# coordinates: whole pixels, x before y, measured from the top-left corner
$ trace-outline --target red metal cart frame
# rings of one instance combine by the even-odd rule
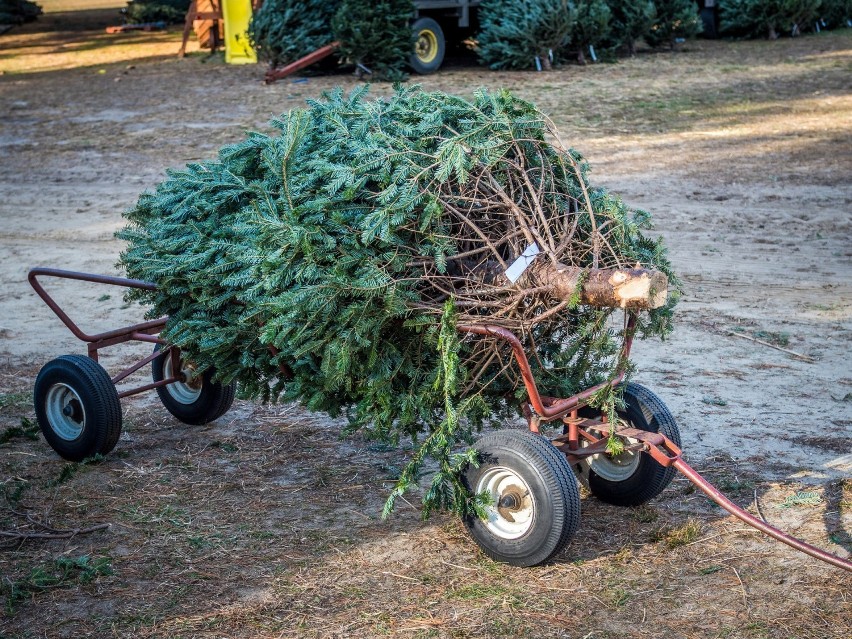
[[[520,339],[512,332],[499,326],[479,325],[459,325],[458,330],[464,333],[481,335],[504,340],[510,345],[529,398],[523,409],[531,431],[538,434],[540,423],[562,421],[564,433],[550,441],[572,466],[585,459],[606,454],[606,443],[611,426],[602,418],[589,418],[580,415],[580,411],[594,394],[607,386],[622,383],[623,373],[604,383],[585,390],[569,398],[554,398],[540,395],[532,370]],[[130,342],[139,342],[157,344],[165,347],[125,368],[109,379],[114,386],[168,352],[172,353],[174,373],[160,380],[134,387],[117,393],[122,398],[185,381],[178,349],[159,337],[169,318],[164,317],[95,334],[87,334],[69,316],[45,289],[38,278],[57,278],[146,290],[156,290],[156,284],[144,281],[48,268],[34,268],[29,273],[28,280],[38,295],[76,337],[86,343],[89,358],[97,361],[100,349]],[[662,467],[675,469],[724,509],[754,528],[800,551],[845,570],[852,571],[852,562],[827,552],[790,536],[751,514],[731,501],[705,479],[684,460],[679,446],[664,434],[632,428],[619,428],[615,432],[627,441],[629,450],[648,455]],[[629,355],[636,318],[635,312],[629,312],[622,351],[623,356]],[[283,366],[282,373],[289,372]]]

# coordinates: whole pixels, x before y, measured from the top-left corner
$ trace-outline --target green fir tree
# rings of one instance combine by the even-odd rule
[[[645,36],[646,41],[652,48],[667,46],[674,49],[678,41],[696,37],[702,30],[702,23],[694,0],[654,0],[656,19],[651,28]]]
[[[554,59],[559,57],[570,43],[576,17],[575,5],[568,0],[483,0],[479,8],[480,30],[477,36],[478,47],[477,52],[482,63],[493,69],[514,69],[525,70],[537,68],[550,69]]]
[[[249,38],[259,57],[274,67],[282,66],[291,63],[332,42],[331,20],[339,4],[339,0],[266,0],[253,15],[249,27]]]
[[[781,34],[798,35],[803,29],[812,28],[819,16],[819,10],[822,0],[727,0],[721,7],[722,32],[731,37],[766,37],[772,40],[777,39]]]
[[[578,48],[578,63],[587,64],[585,55],[587,51],[591,56],[595,47],[599,47],[601,43],[606,42],[610,35],[612,13],[605,0],[577,0],[576,5],[577,16],[572,37],[572,44]]]
[[[472,502],[458,482],[458,470],[472,459],[465,448],[481,425],[514,410],[525,393],[505,348],[485,338],[460,338],[456,323],[521,322],[515,330],[538,356],[532,359],[535,375],[549,396],[567,396],[606,379],[627,365],[617,357],[620,333],[608,320],[616,309],[581,306],[576,293],[559,305],[533,285],[509,306],[528,319],[500,315],[507,300],[518,296],[519,287],[493,278],[528,246],[523,234],[508,232],[507,224],[541,222],[537,231],[551,260],[584,268],[605,264],[645,265],[665,271],[676,284],[661,241],[644,236],[649,214],[628,209],[617,196],[587,183],[588,164],[577,152],[555,145],[555,132],[541,111],[506,92],[480,92],[472,99],[400,88],[388,98],[368,101],[365,87],[347,96],[339,90],[273,121],[277,135],[249,134],[244,141],[220,149],[218,159],[171,171],[155,191],[144,193],[126,216],[130,224],[117,235],[128,243],[120,259],[129,276],[157,283],[155,291],[135,291],[129,295],[151,306],[149,316],[170,316],[162,335],[203,371],[212,367],[222,382],[238,381],[242,397],[300,402],[311,410],[348,415],[351,429],[393,445],[410,438],[417,446],[393,496],[414,485],[423,462],[434,458],[438,469],[425,496],[426,511],[438,507],[464,512]],[[670,329],[674,295],[667,306],[640,316],[639,335],[665,335]],[[612,393],[600,401],[612,407]]]
[[[372,80],[402,81],[407,78],[406,67],[414,48],[414,36],[410,23],[415,12],[412,0],[342,0],[332,20],[332,29],[335,39],[339,41],[341,57],[356,65],[359,73],[367,74]]]
[[[611,37],[615,47],[622,48],[631,56],[635,55],[636,49],[636,42],[644,37],[654,25],[656,17],[656,9],[652,0],[606,0],[612,13],[611,26]]]
[[[822,24],[825,28],[832,29],[848,27],[852,26],[852,0],[822,0],[819,15]]]

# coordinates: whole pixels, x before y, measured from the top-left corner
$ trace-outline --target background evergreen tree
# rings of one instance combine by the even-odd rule
[[[572,44],[578,48],[578,61],[581,65],[586,63],[585,53],[591,53],[590,47],[598,47],[610,37],[610,24],[612,13],[605,0],[576,0],[576,20],[572,35]]]
[[[340,0],[265,0],[260,9],[254,13],[249,26],[249,38],[259,57],[274,67],[286,65],[333,41],[331,19],[338,7]]]
[[[643,264],[671,273],[662,242],[644,236],[649,214],[628,209],[617,196],[588,184],[586,163],[578,153],[561,146],[545,115],[507,92],[479,92],[473,100],[400,88],[388,98],[368,102],[365,87],[347,96],[339,90],[273,122],[279,135],[250,134],[245,141],[222,148],[216,161],[189,164],[140,197],[119,237],[128,243],[120,258],[129,276],[155,282],[158,289],[129,294],[151,306],[150,316],[170,315],[163,335],[202,370],[214,367],[221,382],[239,381],[242,396],[300,402],[312,410],[347,414],[352,428],[391,444],[410,437],[419,445],[397,488],[411,486],[425,457],[435,458],[440,469],[424,499],[428,506],[464,511],[468,502],[456,474],[468,457],[455,455],[485,421],[515,410],[524,391],[505,344],[487,338],[459,339],[455,323],[498,323],[512,329],[539,354],[531,363],[546,395],[568,396],[614,374],[619,333],[608,320],[617,309],[580,306],[576,287],[561,302],[536,282],[511,284],[502,273],[528,246],[530,228],[542,240],[541,267],[559,263],[585,268]],[[639,335],[663,335],[670,329],[674,296],[667,307],[641,314]]]
[[[702,25],[696,3],[692,0],[654,0],[656,19],[650,30],[645,36],[646,42],[653,47],[669,46],[673,50],[678,39],[690,39],[702,31]]]
[[[766,37],[776,40],[782,33],[797,35],[804,28],[812,27],[818,17],[821,0],[726,0],[721,6],[722,33],[735,37]]]
[[[636,41],[642,38],[649,32],[655,21],[656,15],[656,9],[652,0],[639,1],[629,0],[606,0],[612,14],[612,18],[610,22],[611,30],[611,37],[615,47],[623,47],[630,56],[634,56],[636,49]]]
[[[123,11],[127,23],[134,24],[162,21],[171,24],[177,24],[184,23],[191,0],[130,0]]]
[[[850,22],[852,19],[852,0],[822,0],[819,15],[827,28],[832,29],[852,26]]]
[[[354,64],[361,64],[372,72],[371,79],[399,81],[407,78],[406,67],[413,52],[415,38],[410,24],[415,12],[412,0],[342,0],[332,20],[334,39],[340,42],[340,55]]]
[[[477,52],[482,63],[493,69],[536,69],[536,58],[544,69],[551,69],[552,56],[557,57],[569,45],[576,18],[576,11],[573,3],[568,0],[483,0],[479,10],[480,30],[477,36],[478,46]]]
[[[41,7],[37,4],[28,0],[0,0],[0,25],[17,25],[36,20],[38,16],[42,13]]]

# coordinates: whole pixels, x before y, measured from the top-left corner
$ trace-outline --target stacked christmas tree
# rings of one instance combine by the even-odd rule
[[[455,474],[454,449],[487,420],[515,407],[524,389],[504,343],[490,338],[459,339],[456,323],[499,325],[513,330],[539,355],[534,361],[540,384],[552,395],[568,395],[605,378],[627,363],[615,361],[617,330],[606,321],[618,305],[649,309],[638,330],[647,335],[664,335],[670,326],[672,298],[664,307],[666,280],[656,272],[633,297],[618,298],[605,274],[642,265],[671,275],[662,244],[641,234],[648,214],[630,210],[615,196],[588,183],[586,162],[575,152],[547,140],[556,134],[542,112],[505,92],[478,94],[472,102],[440,93],[400,90],[387,99],[367,101],[363,90],[346,97],[339,91],[275,121],[279,136],[252,134],[243,142],[220,150],[219,159],[173,171],[155,192],[142,195],[120,237],[129,242],[121,260],[130,276],[158,283],[156,292],[135,292],[156,313],[171,316],[164,335],[202,368],[214,367],[223,381],[239,380],[243,396],[300,401],[310,409],[348,414],[353,426],[385,441],[426,437],[400,487],[404,489],[427,454],[437,459],[441,468],[427,497],[428,505],[461,508],[465,502]],[[529,251],[540,253],[522,275],[510,278],[506,268]],[[599,398],[614,411],[614,395]],[[593,299],[607,308],[581,305]]]
[[[376,1],[354,0],[267,0],[253,16],[249,29],[249,36],[260,57],[274,67],[291,63],[334,41],[340,44],[338,57],[356,66],[360,73],[381,80],[401,80],[405,78],[405,67],[413,49],[413,34],[409,24],[415,10],[411,0],[380,0]]]

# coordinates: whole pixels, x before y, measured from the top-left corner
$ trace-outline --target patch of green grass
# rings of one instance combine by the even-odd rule
[[[657,520],[659,515],[655,509],[646,505],[642,505],[630,509],[630,513],[633,519],[642,523],[650,523]]]
[[[701,526],[696,520],[690,519],[687,522],[679,526],[662,526],[651,533],[650,538],[651,542],[664,542],[667,548],[672,549],[692,543],[699,537],[701,530]]]
[[[69,588],[77,585],[91,583],[97,576],[113,574],[110,557],[104,557],[93,559],[86,555],[75,558],[61,557],[47,563],[32,568],[27,576],[14,581],[4,580],[0,585],[0,590],[6,598],[6,610],[9,615],[13,614],[17,603],[33,597],[41,592],[56,588]]]
[[[725,399],[717,397],[704,396],[701,400],[704,404],[719,406],[727,406],[728,402]]]
[[[453,590],[448,593],[448,598],[463,600],[475,600],[486,599],[503,596],[509,592],[505,587],[499,585],[477,584],[469,584]]]
[[[18,392],[16,393],[0,393],[0,410],[10,407],[19,407],[25,405],[29,407],[32,396],[30,392]]]
[[[717,565],[713,565],[699,570],[700,575],[706,575],[713,574],[722,570],[724,567]]]

